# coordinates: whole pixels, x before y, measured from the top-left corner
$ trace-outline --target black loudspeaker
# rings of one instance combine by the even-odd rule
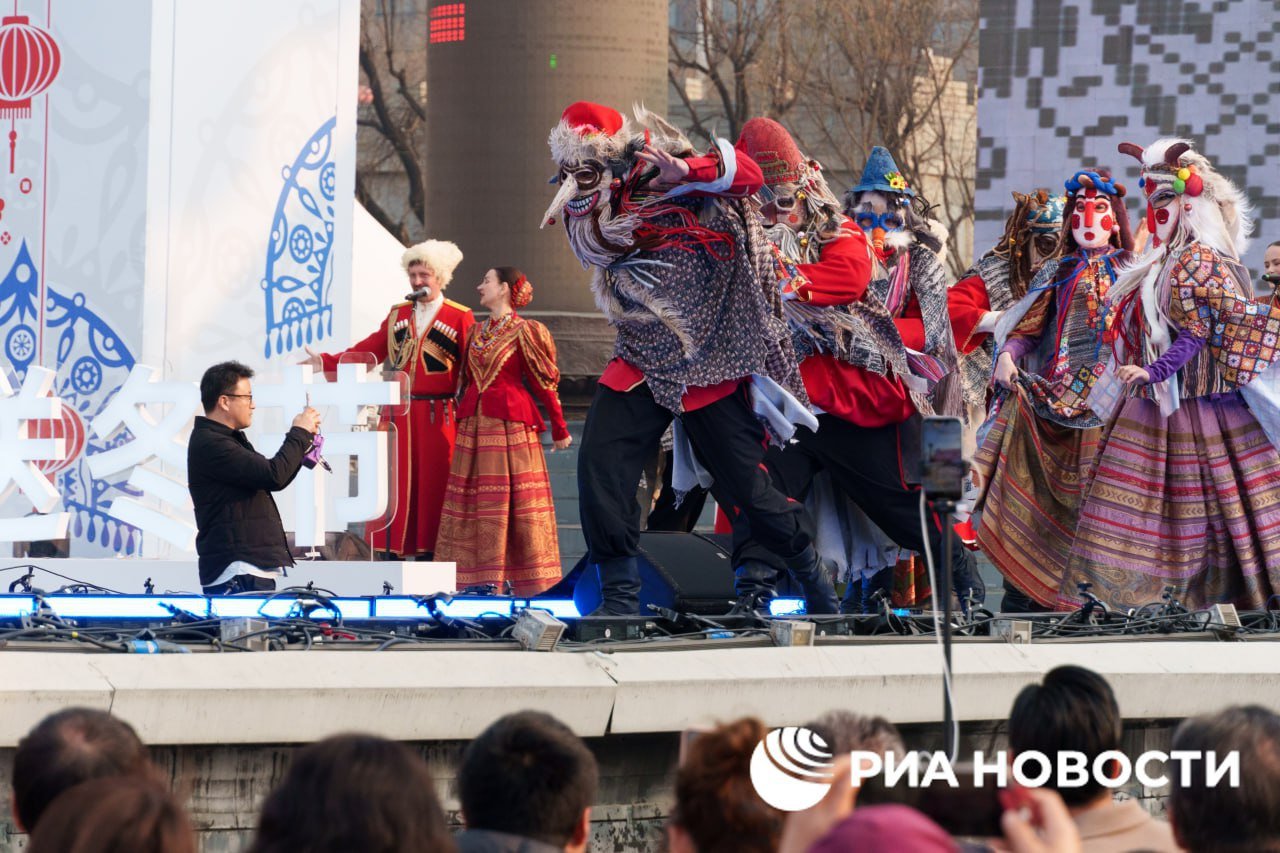
[[[647,605],[652,604],[682,612],[716,615],[725,614],[735,599],[733,565],[727,536],[719,537],[692,533],[648,531],[640,533],[638,562],[642,589],[640,595],[641,615],[650,616]],[[573,597],[579,613],[586,615],[602,603],[597,569],[584,557],[565,579],[565,584],[574,579]]]

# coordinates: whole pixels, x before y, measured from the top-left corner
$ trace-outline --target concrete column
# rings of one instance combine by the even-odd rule
[[[427,230],[431,236],[455,241],[466,255],[447,293],[452,299],[477,308],[474,289],[487,268],[511,264],[523,270],[535,287],[534,302],[523,313],[548,324],[558,343],[561,369],[568,377],[598,375],[612,346],[612,334],[596,310],[588,286],[589,274],[570,253],[561,225],[539,230],[540,218],[555,190],[547,183],[554,171],[545,139],[566,105],[577,100],[597,101],[626,112],[638,101],[659,113],[667,112],[668,0],[586,3],[575,0],[471,0],[465,4],[431,1],[427,34],[437,33],[428,47]]]

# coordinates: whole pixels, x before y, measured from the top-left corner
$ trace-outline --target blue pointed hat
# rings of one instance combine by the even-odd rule
[[[898,193],[914,198],[915,193],[908,185],[889,151],[882,146],[876,146],[871,150],[858,185],[852,188],[851,192],[856,193],[871,191]]]

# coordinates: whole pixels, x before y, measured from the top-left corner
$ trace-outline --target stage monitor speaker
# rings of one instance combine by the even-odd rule
[[[694,533],[647,531],[640,534],[639,566],[641,583],[641,615],[651,615],[647,605],[654,604],[681,612],[715,615],[725,614],[735,599],[733,567],[728,536],[718,537]],[[573,596],[579,613],[585,615],[599,606],[601,599],[598,573],[585,556],[566,579],[566,583],[576,575]]]

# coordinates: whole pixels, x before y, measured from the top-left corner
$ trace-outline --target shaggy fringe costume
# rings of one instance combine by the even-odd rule
[[[783,411],[812,422],[780,303],[771,248],[759,224],[742,201],[760,188],[760,169],[722,140],[707,157],[696,157],[689,142],[668,123],[638,107],[635,126],[608,107],[581,102],[568,107],[549,138],[561,185],[543,220],[549,224],[562,215],[571,248],[592,274],[592,289],[598,306],[617,331],[614,357],[603,374],[588,416],[579,455],[579,492],[584,534],[600,580],[603,613],[636,614],[639,610],[637,483],[644,465],[672,418],[676,418],[677,458],[687,446],[730,503],[746,515],[761,541],[783,558],[804,589],[811,613],[835,611],[834,591],[809,540],[801,509],[775,490],[760,467],[767,431],[752,411],[769,418],[769,437],[785,441],[793,429]],[[657,172],[636,154],[647,145],[685,160],[690,172],[683,182],[666,190],[652,185]]]
[[[777,249],[782,282],[784,316],[788,319],[809,395],[820,412],[818,430],[801,429],[792,445],[770,451],[766,459],[776,485],[791,497],[805,500],[815,521],[822,555],[837,565],[849,587],[843,609],[854,612],[870,606],[871,578],[879,576],[887,588],[901,549],[924,550],[919,521],[919,491],[902,482],[898,427],[916,411],[903,380],[913,382],[906,349],[889,310],[869,289],[873,261],[865,234],[843,215],[816,162],[803,156],[785,128],[769,118],[752,118],[745,125],[736,146],[758,162],[765,176],[766,213],[779,223],[768,231]],[[771,597],[776,571],[773,558],[753,541],[750,528],[738,518],[734,526],[738,593],[759,600]],[[967,590],[974,585],[967,552],[955,551],[956,590]],[[943,549],[941,524],[936,524],[930,544],[938,555]]]
[[[1169,219],[1169,198],[1177,220],[1166,243],[1156,237],[1151,248],[1123,270],[1116,292],[1130,310],[1121,356],[1146,367],[1152,382],[1121,402],[1100,444],[1059,600],[1064,606],[1077,602],[1077,582],[1088,582],[1101,599],[1122,608],[1159,602],[1165,587],[1173,587],[1175,597],[1192,610],[1227,601],[1245,609],[1263,609],[1280,589],[1280,457],[1274,442],[1280,431],[1280,382],[1276,368],[1280,310],[1248,299],[1249,277],[1238,261],[1250,226],[1244,195],[1183,140],[1161,139],[1144,150],[1126,143],[1120,150],[1141,160],[1152,234]]]
[[[968,413],[983,412],[974,420],[974,428],[985,419],[991,377],[996,353],[993,338],[994,326],[984,327],[983,322],[989,312],[1001,313],[1009,309],[1026,294],[1035,274],[1044,260],[1056,254],[1062,228],[1063,196],[1053,196],[1044,188],[1029,194],[1013,193],[1015,207],[1007,220],[1000,241],[971,267],[948,292],[948,302],[959,359],[963,398]]]

